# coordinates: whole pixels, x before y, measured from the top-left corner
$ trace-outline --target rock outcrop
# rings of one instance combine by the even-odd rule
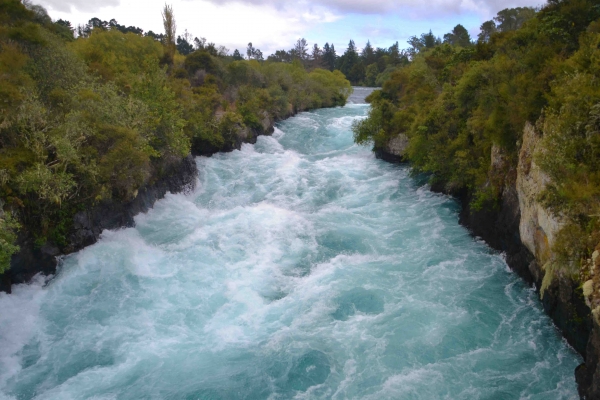
[[[539,146],[540,137],[532,125],[527,124],[524,130],[521,149],[519,155],[519,159],[516,186],[518,195],[521,218],[519,229],[522,242],[535,257],[542,266],[551,260],[551,249],[555,242],[556,236],[564,224],[559,218],[553,215],[541,205],[538,199],[551,179],[535,164],[534,155]]]
[[[389,140],[386,145],[382,148],[375,148],[375,153],[376,157],[389,162],[396,163],[400,163],[406,161],[405,156],[409,141],[408,137],[404,134],[398,134],[397,136]]]

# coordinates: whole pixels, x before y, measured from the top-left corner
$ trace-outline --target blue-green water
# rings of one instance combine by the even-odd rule
[[[0,398],[32,399],[576,399],[573,370],[581,360],[565,343],[542,311],[537,296],[509,271],[501,256],[473,238],[457,222],[457,203],[444,196],[432,193],[410,178],[408,168],[377,161],[367,148],[354,146],[350,129],[351,122],[366,115],[367,105],[350,106],[304,113],[281,124],[275,134],[232,153],[197,159],[200,174],[198,188],[193,194],[169,195],[146,214],[136,217],[137,227],[104,233],[100,242],[65,259],[57,277],[44,287],[42,281],[14,287],[14,295],[0,294]]]

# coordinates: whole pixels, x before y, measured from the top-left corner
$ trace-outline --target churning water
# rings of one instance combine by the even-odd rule
[[[573,371],[580,359],[565,343],[543,313],[536,297],[484,243],[473,239],[457,222],[457,203],[445,196],[433,193],[410,177],[408,168],[376,160],[368,149],[353,145],[350,123],[366,115],[367,105],[351,104],[346,107],[304,113],[281,124],[272,137],[259,137],[257,145],[244,145],[241,151],[196,159],[200,172],[198,188],[193,194],[169,195],[145,215],[138,215],[135,228],[106,232],[98,243],[65,259],[58,275],[45,286],[43,281],[14,287],[14,295],[0,294],[0,397],[22,399],[474,399],[576,399]]]

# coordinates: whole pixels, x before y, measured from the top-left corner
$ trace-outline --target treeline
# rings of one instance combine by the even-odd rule
[[[506,184],[514,181],[523,130],[527,122],[533,124],[543,137],[542,150],[534,158],[551,180],[541,200],[545,206],[568,222],[559,235],[554,251],[562,260],[562,268],[584,265],[600,241],[600,8],[595,0],[551,0],[538,11],[527,8],[504,10],[494,20],[485,23],[476,43],[471,43],[461,28],[442,40],[432,40],[423,34],[409,64],[393,72],[380,91],[374,92],[368,100],[373,104],[369,118],[353,126],[357,143],[373,143],[376,150],[384,149],[389,140],[403,133],[409,140],[406,156],[416,171],[432,172],[432,179],[452,193],[466,191],[472,195],[474,209],[495,208]],[[506,162],[502,172],[490,167],[492,148]],[[589,279],[589,271],[575,269],[568,272],[583,280]]]
[[[222,55],[216,46],[204,43],[186,56],[178,53],[173,10],[168,6],[163,11],[165,30],[159,40],[135,28],[123,27],[114,21],[95,23],[81,29],[81,35],[74,40],[73,27],[66,21],[52,21],[43,8],[16,0],[0,0],[0,184],[0,273],[9,268],[11,255],[18,251],[16,241],[19,233],[33,237],[39,247],[47,242],[64,249],[75,212],[105,201],[125,202],[134,198],[140,188],[160,178],[166,169],[190,153],[203,154],[234,147],[240,136],[262,134],[272,122],[305,109],[343,105],[351,91],[350,84],[341,73],[318,69],[309,72],[299,63],[287,64],[237,60]]]
[[[303,38],[298,40],[291,50],[279,50],[267,58],[267,61],[287,63],[298,61],[307,68],[323,68],[332,71],[337,69],[341,71],[353,85],[361,86],[380,86],[383,82],[395,68],[405,65],[409,62],[409,55],[408,51],[400,49],[398,42],[387,48],[375,48],[368,42],[362,50],[358,49],[354,41],[350,40],[349,45],[342,55],[338,55],[334,44],[325,43],[322,49],[317,43],[309,48],[307,41]]]
[[[411,37],[408,41],[409,47],[401,50],[398,41],[388,48],[373,47],[369,41],[360,50],[352,39],[342,54],[338,55],[334,45],[327,43],[321,48],[317,43],[310,47],[305,39],[299,39],[290,50],[279,50],[266,59],[275,62],[291,62],[298,60],[307,68],[324,68],[332,71],[338,69],[348,78],[353,85],[361,86],[380,87],[385,81],[389,79],[393,71],[406,66],[419,52],[436,47],[444,43],[465,48],[473,47],[476,43],[465,27],[459,24],[442,38],[436,37],[431,31],[418,36]],[[513,31],[519,29],[525,21],[532,18],[536,13],[535,9],[526,7],[501,10],[495,18],[482,24],[478,41],[487,41],[492,34]],[[258,52],[260,57],[256,57],[251,42],[247,52],[248,58],[263,60],[262,52]],[[235,55],[242,57],[237,49]]]

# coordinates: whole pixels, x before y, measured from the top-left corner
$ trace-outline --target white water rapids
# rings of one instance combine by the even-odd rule
[[[542,309],[535,293],[508,269],[501,256],[470,236],[458,223],[456,201],[433,192],[409,175],[409,168],[376,160],[369,149],[352,144],[351,122],[366,115],[369,106],[351,103],[347,107],[303,113],[280,124],[273,137],[259,137],[257,145],[244,145],[241,151],[198,158],[199,182],[195,193],[168,195],[146,214],[136,216],[136,227],[103,233],[100,242],[66,258],[57,276],[45,286],[41,278],[32,284],[15,286],[13,295],[0,294],[0,399],[397,399],[577,399],[573,371],[581,360],[564,342]]]

